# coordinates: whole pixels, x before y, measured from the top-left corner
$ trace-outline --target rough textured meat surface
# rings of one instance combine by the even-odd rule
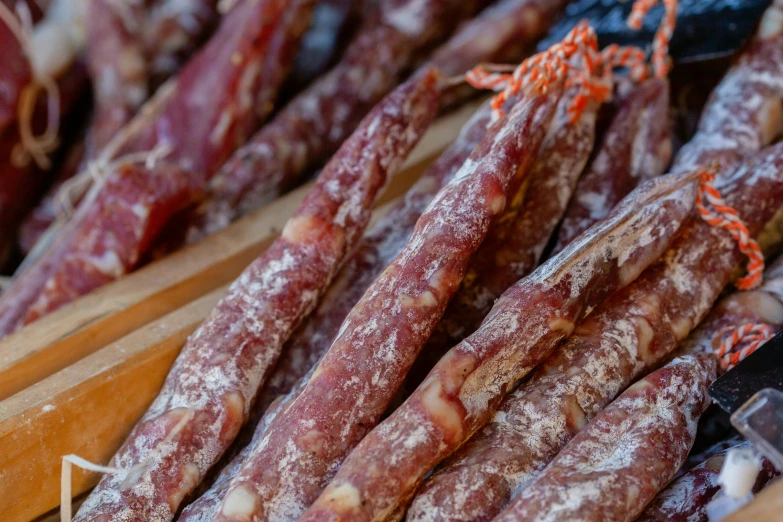
[[[214,36],[171,83],[163,86],[101,154],[106,161],[129,152],[146,152],[163,145],[168,149],[167,161],[175,162],[198,177],[209,177],[231,152],[245,140],[250,132],[268,111],[283,75],[279,67],[292,53],[304,22],[300,17],[308,15],[312,0],[241,0],[225,18]],[[79,209],[45,253],[18,276],[0,298],[0,337],[13,331],[50,278],[65,253],[77,247],[69,242],[80,222],[90,210],[81,204]],[[91,194],[95,194],[101,187],[93,186]]]
[[[72,247],[63,257],[36,300],[31,306],[24,319],[26,325],[102,285],[114,280],[133,269],[143,253],[171,216],[193,204],[204,192],[205,181],[175,165],[161,164],[150,167],[132,163],[116,165],[107,181],[101,188],[86,217],[80,223],[71,240]]]
[[[474,10],[478,0],[463,3],[456,0],[386,0],[379,5],[375,15],[366,20],[338,64],[290,102],[223,166],[212,182],[207,202],[196,212],[187,240],[193,242],[228,225],[235,218],[258,208],[292,186],[310,169],[331,155],[366,113],[381,97],[395,86],[404,70],[409,67],[415,53],[441,40],[457,23]]]
[[[672,171],[685,171],[717,161],[725,168],[730,168],[747,155],[752,154],[773,141],[783,129],[783,0],[775,0],[763,16],[756,36],[711,95],[704,110],[695,137],[678,152]]]
[[[310,374],[334,340],[343,321],[373,281],[403,248],[412,234],[416,221],[434,196],[459,168],[485,134],[492,113],[488,104],[480,109],[463,128],[455,142],[428,168],[411,188],[365,235],[356,251],[349,259],[313,313],[295,333],[285,347],[275,368],[259,395],[253,408],[256,417],[263,415],[254,422],[253,415],[244,430],[256,425],[250,443],[223,469],[212,487],[197,500],[186,508],[180,518],[183,522],[207,519],[218,508],[229,481],[238,471],[250,451],[284,403],[288,403],[305,384]],[[236,442],[243,442],[241,433]]]
[[[205,45],[185,66],[175,80],[174,91],[152,115],[141,114],[139,128],[120,145],[118,154],[150,150],[156,145],[165,144],[172,148],[168,158],[182,162],[186,167],[209,176],[243,143],[271,111],[279,88],[287,72],[301,36],[307,25],[314,0],[241,0],[225,16],[216,32]]]
[[[480,109],[463,128],[458,138],[422,175],[406,194],[368,231],[356,251],[347,262],[316,310],[288,344],[273,374],[259,397],[259,406],[264,410],[277,397],[288,393],[301,378],[318,363],[334,341],[343,322],[353,307],[361,298],[376,278],[402,250],[412,235],[416,222],[439,190],[451,179],[486,133],[492,110],[488,104]]]
[[[559,89],[545,95],[534,95],[518,103],[507,117],[496,122],[452,179],[439,193],[419,219],[412,236],[402,251],[375,281],[345,319],[334,342],[298,396],[272,422],[229,487],[215,520],[242,521],[254,516],[263,520],[295,520],[319,494],[346,455],[378,421],[460,283],[471,255],[481,243],[493,219],[501,214],[507,202],[508,191],[516,178],[527,174],[543,139],[559,98]]]
[[[481,63],[517,63],[532,50],[539,39],[545,35],[557,15],[567,4],[568,0],[500,0],[485,9],[473,19],[464,23],[451,38],[434,52],[429,62],[443,71],[447,75],[461,75]],[[450,106],[476,93],[469,87],[464,85],[451,88],[441,96],[441,106]]]
[[[718,349],[725,338],[734,329],[748,323],[769,325],[775,332],[783,327],[783,257],[770,266],[765,272],[763,285],[755,290],[734,293],[722,299],[714,308],[707,317],[689,337],[685,342],[683,349],[689,352],[706,352],[710,353]]]
[[[721,489],[717,480],[729,448],[711,457],[679,477],[666,488],[658,494],[637,520],[637,522],[710,522],[706,512],[706,507],[713,499]],[[768,483],[779,474],[768,460],[762,457],[762,468],[753,487],[753,492],[757,493]],[[750,449],[754,446],[748,441],[732,446],[730,449]]]
[[[253,408],[256,417],[264,415],[254,422],[253,415],[243,431],[248,432],[254,425],[252,440],[222,471],[212,487],[197,500],[186,508],[180,518],[181,522],[207,520],[217,509],[230,481],[237,473],[245,459],[283,405],[289,403],[305,385],[310,375],[334,340],[343,321],[378,275],[400,252],[412,234],[417,220],[440,189],[457,171],[486,133],[491,115],[491,108],[488,103],[478,110],[462,129],[459,136],[421,176],[406,194],[398,200],[379,221],[368,230],[356,251],[349,259],[313,313],[296,332],[284,348],[276,367],[260,393]],[[246,442],[248,436],[241,433],[236,442]]]
[[[105,476],[82,506],[75,520],[132,520],[161,521],[172,520],[183,499],[192,492],[235,437],[247,417],[255,395],[274,364],[282,346],[305,315],[310,312],[347,255],[355,247],[369,219],[371,209],[390,175],[395,172],[431,122],[437,103],[437,74],[430,69],[387,97],[368,116],[322,172],[315,185],[285,227],[281,236],[235,281],[207,319],[188,340],[168,376],[161,393],[113,459],[112,465],[125,471],[121,474]]]
[[[573,332],[574,325],[611,292],[631,282],[662,253],[691,209],[696,192],[692,175],[664,177],[642,186],[617,207],[611,216],[503,294],[479,329],[443,357],[422,384],[392,415],[366,436],[347,458],[333,480],[300,520],[368,520],[401,515],[416,487],[425,474],[491,419],[505,393],[521,378],[548,356],[559,342]]]
[[[583,322],[557,351],[536,369],[531,379],[505,398],[493,421],[477,433],[442,465],[441,469],[423,484],[408,513],[408,520],[446,520],[477,521],[490,520],[506,506],[597,413],[637,377],[652,369],[675,348],[704,317],[742,260],[742,255],[728,232],[710,226],[695,214],[686,222],[666,253],[631,284],[610,296]],[[783,202],[783,149],[777,147],[763,153],[720,189],[726,200],[742,215],[752,234],[757,234]]]
[[[621,100],[611,124],[606,131],[595,156],[586,172],[580,179],[560,229],[555,252],[559,251],[594,223],[605,218],[616,204],[640,183],[663,174],[671,161],[672,149],[669,116],[669,85],[665,79],[654,78],[646,81],[634,89]]]
[[[88,6],[91,15],[87,19],[87,63],[92,81],[95,106],[88,151],[80,151],[74,165],[70,153],[67,168],[63,169],[55,182],[20,229],[20,246],[26,254],[56,219],[55,200],[63,182],[79,173],[79,168],[86,165],[80,161],[94,159],[98,153],[135,114],[147,99],[149,92],[177,71],[182,60],[195,50],[195,46],[212,26],[216,19],[215,0],[184,2],[180,0],[163,0],[146,9],[132,2],[126,7],[113,0],[92,0]],[[71,205],[76,206],[82,200],[78,193]]]
[[[698,419],[709,403],[707,389],[716,376],[718,360],[710,355],[700,354],[677,358],[661,369],[649,375],[632,386],[603,411],[564,448],[550,465],[495,519],[499,522],[522,520],[553,522],[557,520],[630,522],[634,520],[644,508],[671,479],[685,460],[695,438]]]
[[[86,20],[87,34],[87,65],[93,88],[94,114],[89,138],[92,158],[128,122],[148,97],[148,68],[146,58],[138,34],[142,27],[145,9],[140,3],[131,2],[120,8],[115,0],[89,0]]]
[[[576,182],[590,156],[595,135],[597,104],[592,104],[577,122],[571,122],[568,109],[574,97],[567,95],[561,101],[530,175],[519,187],[502,215],[492,227],[482,245],[473,257],[460,289],[449,304],[444,316],[430,340],[423,354],[432,360],[427,372],[444,352],[475,331],[500,295],[517,281],[531,272],[538,264],[544,249],[563,214]]]
[[[219,18],[217,8],[218,0],[190,0],[186,2],[179,0],[155,0],[148,10],[145,21],[141,28],[140,36],[149,65],[152,87],[156,87],[163,81],[175,73],[214,28]]]

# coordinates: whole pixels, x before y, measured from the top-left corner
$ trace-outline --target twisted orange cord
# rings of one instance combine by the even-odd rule
[[[550,86],[566,80],[566,87],[579,86],[579,91],[569,109],[572,121],[578,120],[587,104],[592,99],[602,102],[608,99],[612,92],[611,69],[615,67],[628,67],[634,78],[641,79],[646,75],[643,50],[612,46],[599,53],[597,37],[593,27],[586,21],[581,21],[567,34],[565,38],[548,49],[525,60],[511,73],[504,73],[505,67],[496,65],[481,65],[468,72],[465,77],[469,84],[477,88],[488,89],[500,92],[492,99],[493,119],[503,116],[503,108],[508,99],[527,89],[537,89],[544,93]],[[601,77],[596,74],[602,72]]]
[[[755,351],[773,336],[774,332],[771,326],[764,324],[747,323],[737,328],[728,327],[720,331],[716,337],[716,340],[723,338],[727,332],[731,332],[720,345],[715,353],[721,360],[721,364],[724,370],[731,369]],[[745,344],[739,351],[734,349]]]
[[[740,251],[750,259],[747,265],[748,274],[736,281],[735,286],[741,290],[746,290],[758,287],[762,283],[764,267],[764,258],[758,243],[751,237],[747,228],[739,216],[735,209],[725,204],[720,194],[712,184],[715,178],[716,169],[713,167],[701,173],[700,189],[696,199],[696,209],[699,214],[709,225],[727,230],[738,244]],[[708,208],[705,204],[705,200],[711,205],[712,209]]]
[[[678,0],[662,0],[665,10],[663,17],[656,32],[653,43],[652,60],[655,75],[660,78],[666,77],[671,67],[668,54],[670,42],[676,25],[678,6]],[[643,21],[651,8],[658,4],[659,0],[636,0],[628,19],[628,25],[633,29],[637,30],[641,29]]]

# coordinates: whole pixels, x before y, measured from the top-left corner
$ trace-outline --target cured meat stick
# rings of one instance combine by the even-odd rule
[[[590,166],[580,179],[561,226],[554,252],[558,252],[595,222],[605,218],[613,207],[641,182],[664,174],[671,160],[672,148],[669,118],[669,85],[665,79],[653,78],[636,87],[621,100],[617,111]]]
[[[398,83],[400,76],[411,64],[414,54],[440,41],[466,16],[472,13],[482,0],[383,0],[373,15],[365,21],[338,64],[292,100],[222,167],[211,183],[207,200],[197,211],[187,235],[187,242],[193,242],[226,226],[237,217],[254,210],[294,185],[306,171],[330,156],[372,106]]]
[[[213,29],[219,18],[217,10],[218,0],[192,0],[185,2],[178,0],[155,0],[149,10],[142,27],[140,37],[143,44],[151,78],[151,87],[155,88],[178,71],[180,67],[192,54]]]
[[[675,480],[665,489],[658,494],[637,520],[637,522],[709,522],[706,507],[721,489],[717,480],[729,449],[750,449],[754,446],[749,442],[742,442],[711,457]],[[766,458],[762,458],[762,468],[753,487],[753,492],[757,493],[768,483],[779,474]]]
[[[716,376],[717,360],[713,355],[699,354],[676,358],[669,364],[634,384],[604,410],[571,441],[545,470],[494,520],[498,522],[529,520],[552,522],[558,520],[631,522],[670,480],[685,460],[695,438],[698,419],[709,404],[707,389]]]
[[[539,39],[545,35],[557,15],[567,4],[568,0],[499,0],[482,11],[474,18],[464,23],[451,38],[434,52],[429,63],[443,71],[447,75],[459,75],[481,63],[489,62],[498,63],[518,63],[532,50]],[[451,106],[475,94],[466,85],[460,85],[447,90],[441,97],[441,106]]]
[[[753,154],[773,141],[783,131],[783,0],[774,0],[763,16],[757,34],[711,95],[703,112],[695,135],[677,154],[671,171],[685,171],[701,166],[707,166],[716,161],[724,168],[731,170],[741,159]]]
[[[87,62],[92,79],[94,98],[94,113],[88,141],[90,146],[84,158],[79,158],[80,163],[62,173],[22,226],[20,233],[20,246],[26,254],[58,217],[56,198],[62,198],[61,190],[67,190],[71,206],[75,207],[90,187],[92,180],[85,171],[78,183],[71,182],[69,188],[63,188],[63,183],[80,173],[78,167],[95,158],[99,152],[136,113],[146,100],[151,89],[175,72],[178,64],[174,57],[183,57],[193,50],[215,18],[215,0],[183,3],[179,0],[165,0],[156,4],[147,14],[140,4],[131,2],[126,6],[113,0],[92,0],[87,3],[90,14],[87,18]]]
[[[692,215],[664,255],[631,284],[608,297],[574,332],[559,349],[535,370],[532,377],[504,399],[497,415],[447,460],[435,474],[424,482],[408,513],[408,520],[471,521],[489,520],[500,512],[602,408],[639,376],[657,366],[708,312],[743,257],[728,233],[707,224],[700,216]],[[747,163],[721,190],[727,203],[737,210],[752,235],[757,234],[778,209],[783,199],[783,146],[775,146]]]
[[[263,116],[263,110],[273,99],[282,77],[279,67],[292,52],[301,30],[302,20],[296,18],[309,12],[312,0],[246,0],[237,4],[223,20],[221,26],[205,47],[192,59],[175,80],[158,90],[157,94],[104,150],[99,164],[130,153],[152,151],[161,147],[168,148],[167,162],[178,163],[201,179],[208,178],[219,164],[246,138],[249,132]],[[32,302],[37,298],[66,252],[79,248],[73,242],[74,232],[100,188],[96,185],[92,187],[74,216],[46,251],[13,280],[11,285],[0,297],[0,337],[17,329]],[[109,168],[103,179],[111,178],[112,174]]]
[[[684,343],[684,350],[691,352],[717,352],[720,346],[734,330],[746,324],[764,325],[770,329],[771,335],[783,328],[783,257],[770,266],[764,274],[764,283],[759,289],[733,293],[724,298],[717,304],[706,318]]]
[[[124,471],[119,475],[106,475],[80,509],[75,521],[100,520],[126,516],[128,520],[171,521],[184,498],[191,493],[231,443],[248,415],[253,399],[277,359],[282,346],[305,315],[310,312],[348,254],[355,247],[370,216],[372,206],[384,187],[389,176],[398,170],[431,121],[436,110],[438,73],[428,69],[384,99],[365,119],[324,170],[284,229],[281,236],[241,274],[202,325],[191,335],[168,376],[160,394],[113,459],[111,465]]]
[[[491,223],[504,209],[510,188],[516,177],[526,176],[543,139],[560,95],[561,87],[554,85],[548,94],[532,94],[516,104],[508,116],[495,122],[450,182],[438,194],[418,221],[413,234],[402,251],[375,281],[345,319],[334,342],[301,392],[273,421],[229,486],[215,521],[239,521],[255,517],[261,520],[295,520],[319,494],[345,456],[379,420],[460,283],[471,255],[478,248]]]
[[[487,104],[482,106],[463,128],[459,136],[441,156],[428,168],[411,188],[365,235],[357,250],[347,262],[316,310],[290,341],[258,400],[260,408],[264,411],[278,396],[287,394],[306,373],[317,364],[332,344],[343,322],[353,307],[361,298],[376,278],[393,260],[405,246],[412,234],[417,221],[436,194],[454,175],[486,133],[491,111]]]
[[[446,350],[461,341],[478,327],[498,297],[513,284],[528,274],[538,265],[541,255],[564,211],[576,183],[590,155],[593,145],[598,103],[591,103],[578,121],[572,123],[569,110],[575,91],[569,91],[561,102],[529,177],[519,189],[504,213],[493,226],[484,242],[472,259],[461,287],[450,303],[442,319],[422,353],[422,362],[415,363],[417,367],[428,361],[427,368],[415,369],[423,377]]]
[[[131,118],[146,100],[148,96],[148,75],[146,59],[138,34],[143,22],[144,8],[141,4],[132,2],[121,8],[115,0],[88,0],[87,33],[87,64],[93,86],[94,112],[90,137],[90,147],[95,151],[100,150]],[[93,151],[89,157],[96,156]]]
[[[350,257],[314,312],[295,333],[284,349],[273,372],[260,393],[253,408],[256,414],[264,414],[259,421],[254,422],[252,416],[245,429],[256,425],[250,442],[221,472],[211,489],[186,508],[179,518],[181,522],[203,520],[215,513],[231,479],[235,476],[250,452],[284,404],[289,403],[304,386],[310,374],[334,340],[343,321],[374,280],[402,249],[412,234],[416,221],[439,190],[456,172],[485,134],[490,120],[491,109],[488,103],[480,108],[462,129],[459,136],[423,174],[405,195],[374,225],[368,230],[354,254]],[[242,433],[236,442],[241,442]]]
[[[0,41],[4,43],[0,49],[0,62],[4,66],[0,70],[0,132],[2,132],[16,120],[20,96],[24,87],[32,79],[32,73],[30,65],[20,41],[14,34],[11,26],[5,20],[0,20]]]
[[[179,166],[166,164],[150,165],[135,163],[123,163],[112,169],[114,174],[101,188],[86,217],[80,221],[74,235],[73,244],[79,246],[68,251],[63,257],[40,294],[27,312],[23,322],[28,324],[129,271],[137,265],[142,254],[171,216],[193,204],[203,193],[205,186],[204,179],[182,170]]]
[[[441,359],[423,383],[392,415],[366,436],[347,458],[331,483],[303,517],[302,521],[327,520],[366,520],[401,514],[423,476],[490,420],[507,390],[552,352],[559,341],[571,334],[576,323],[613,291],[629,283],[664,250],[691,208],[696,193],[692,174],[680,176],[670,176],[644,184],[615,209],[608,219],[592,229],[560,254],[514,285],[501,296],[480,328]]]

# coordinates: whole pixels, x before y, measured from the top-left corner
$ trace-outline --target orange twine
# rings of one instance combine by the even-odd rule
[[[563,81],[567,81],[567,86],[576,85],[580,87],[579,92],[569,110],[573,121],[578,119],[591,98],[603,103],[611,94],[611,82],[604,70],[604,77],[597,77],[596,73],[604,66],[629,66],[641,79],[644,59],[643,53],[614,46],[607,52],[599,53],[597,37],[594,28],[586,21],[581,21],[570,31],[562,41],[553,45],[548,49],[525,60],[511,73],[503,73],[504,67],[495,65],[481,65],[468,72],[465,76],[468,83],[477,88],[494,90],[500,92],[492,99],[493,121],[503,116],[503,107],[507,100],[524,90],[538,89],[539,92],[546,92],[549,87]]]
[[[761,324],[748,323],[736,328],[728,327],[719,332],[715,339],[721,339],[727,332],[731,332],[720,345],[715,354],[721,359],[721,364],[724,370],[731,369],[755,351],[773,336],[773,330],[769,325]],[[735,348],[747,343],[742,349],[735,351]]]
[[[670,61],[668,55],[670,42],[675,29],[678,7],[678,0],[662,0],[665,10],[662,20],[656,32],[653,43],[652,58],[653,68],[657,77],[661,78],[666,77],[671,67]],[[628,24],[632,29],[639,30],[642,26],[643,20],[649,12],[651,8],[658,4],[659,0],[637,0],[634,4],[630,15],[628,19]]]
[[[750,259],[747,265],[748,274],[736,281],[735,286],[741,290],[746,290],[758,287],[762,283],[764,267],[764,258],[758,243],[751,237],[747,228],[739,216],[736,210],[726,204],[717,190],[712,184],[717,170],[713,167],[701,173],[700,189],[696,199],[696,209],[699,214],[709,225],[727,230],[738,244],[740,251]],[[711,209],[705,205],[705,200],[711,205]]]

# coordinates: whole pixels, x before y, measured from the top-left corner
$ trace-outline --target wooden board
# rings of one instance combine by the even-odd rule
[[[0,341],[0,401],[79,360],[123,336],[232,280],[269,245],[303,198],[310,186],[306,185],[273,202],[254,214],[197,244],[188,247],[96,291]],[[404,193],[430,161],[452,141],[480,102],[475,102],[438,120],[412,153],[402,171],[391,182],[380,203],[386,202]]]
[[[59,505],[60,483],[60,462],[63,455],[76,454],[92,462],[107,463],[158,392],[169,369],[187,337],[217,303],[226,288],[220,287],[212,292],[104,348],[0,403],[0,499],[0,520],[11,522],[31,520]],[[97,482],[99,475],[74,469],[72,492],[74,496],[87,490]]]
[[[778,478],[774,483],[769,485],[751,502],[730,516],[725,518],[723,522],[780,522],[783,518],[783,479]]]

